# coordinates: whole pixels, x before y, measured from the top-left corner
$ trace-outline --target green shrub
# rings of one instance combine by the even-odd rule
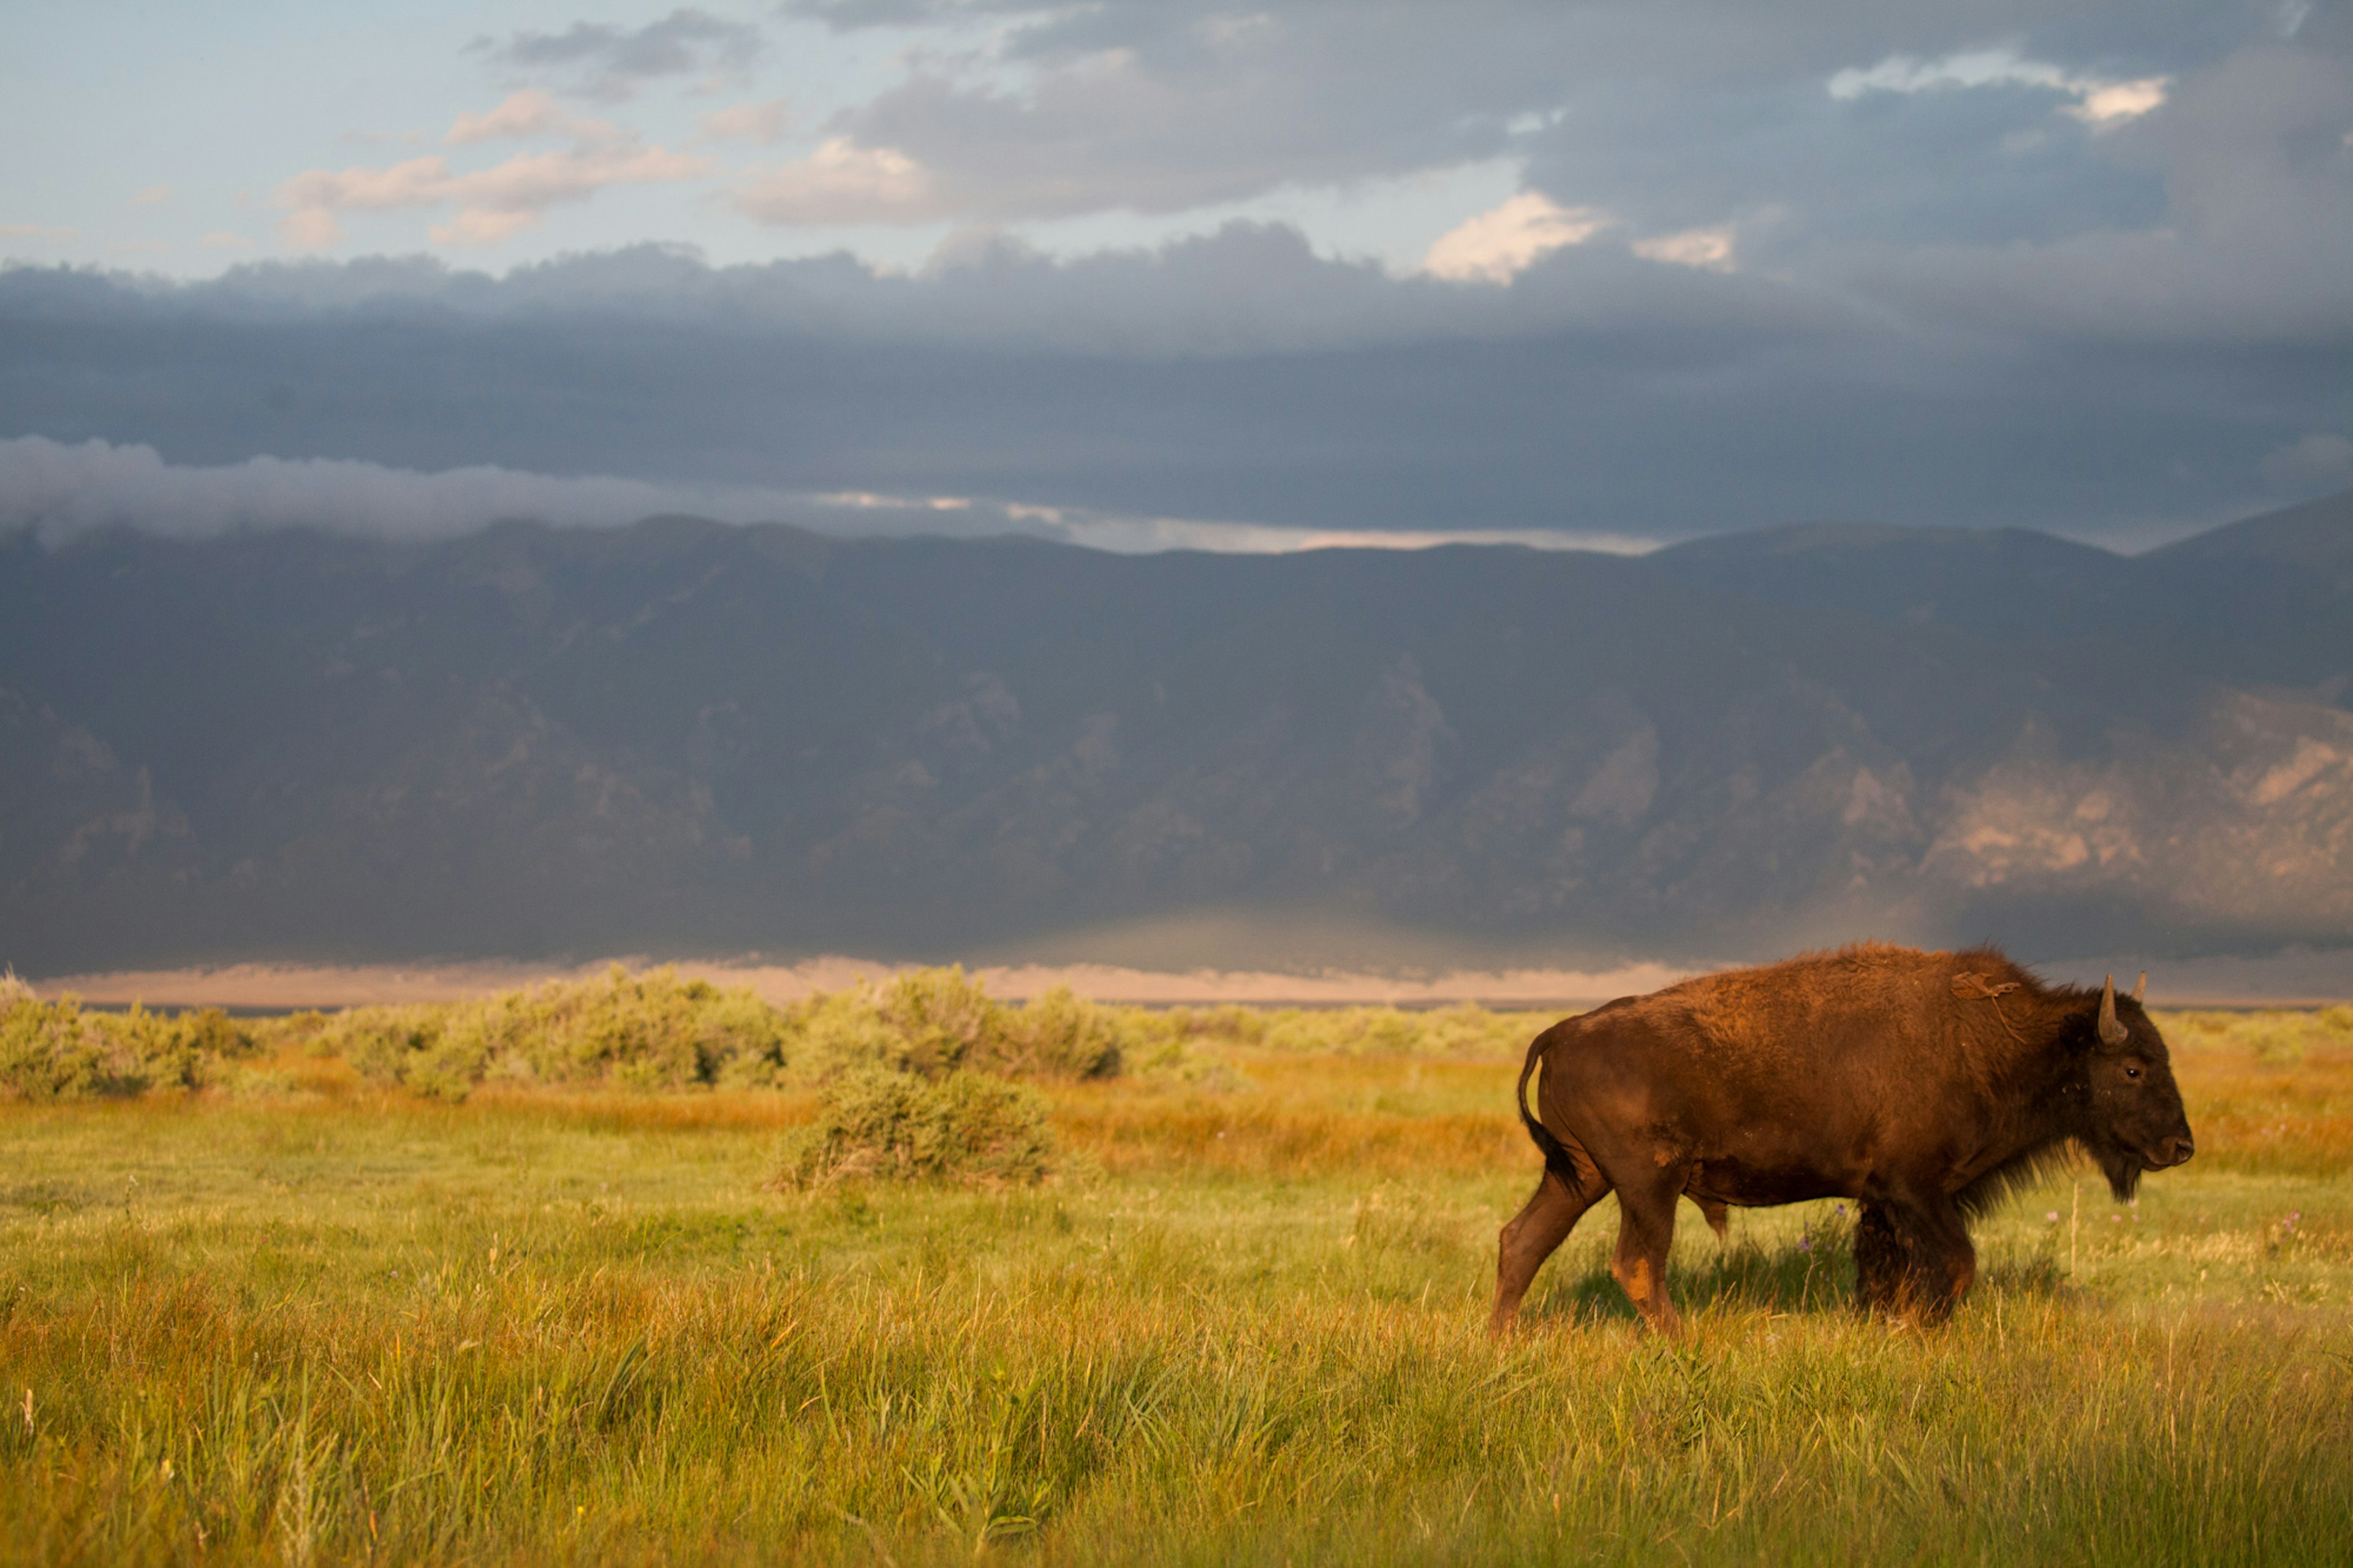
[[[80,1008],[77,1000],[69,996],[54,1003],[18,1001],[0,1016],[0,1085],[26,1100],[45,1100],[138,1093],[146,1087],[134,1058],[116,1046]]]
[[[1466,1059],[1507,1058],[1523,1052],[1536,1032],[1554,1019],[1493,1012],[1465,1003],[1424,1012],[1411,1012],[1391,1007],[1346,1007],[1324,1009],[1282,1009],[1266,1016],[1261,1039],[1265,1048],[1288,1053],[1324,1055],[1414,1056]]]
[[[748,1087],[778,1082],[784,1068],[788,1020],[746,988],[725,989],[663,969],[633,975],[616,964],[595,981],[547,984],[470,1003],[353,1008],[318,1023],[311,1048],[345,1058],[365,1077],[437,1098],[459,1100],[492,1073],[518,1080],[584,1085],[608,1083],[632,1089],[671,1089],[722,1082]]]
[[[670,967],[633,975],[616,963],[599,980],[508,994],[479,1005],[488,1055],[519,1059],[528,1069],[516,1075],[567,1083],[610,1081],[631,1089],[677,1088],[718,1082],[723,1076],[743,1082],[759,1081],[782,1066],[786,1032],[783,1017],[747,988],[723,989],[704,980],[683,980]]]
[[[173,1016],[150,1013],[135,1003],[124,1015],[91,1015],[90,1021],[128,1060],[135,1061],[145,1087],[193,1089],[216,1080],[222,1065],[254,1054],[256,1038],[216,1008]]]
[[[1008,1013],[958,966],[905,971],[881,989],[875,1007],[894,1038],[897,1059],[892,1064],[932,1078],[967,1065],[987,1068],[1002,1060],[1007,1053]]]
[[[25,1099],[40,1100],[140,1094],[152,1088],[193,1089],[215,1079],[224,1061],[251,1053],[253,1039],[216,1009],[174,1016],[149,1013],[136,1005],[122,1016],[85,1012],[73,996],[44,1004],[11,974],[0,987],[0,1088]]]
[[[405,1088],[429,1098],[461,1101],[481,1079],[490,1056],[480,1025],[461,1009],[418,1005],[351,1009],[329,1018],[319,1042],[332,1053],[343,1057],[371,1081]]]
[[[986,1185],[1035,1183],[1047,1173],[1052,1150],[1045,1100],[1036,1090],[970,1071],[955,1071],[934,1081],[912,1073],[869,1068],[845,1072],[825,1089],[816,1123],[788,1141],[771,1185],[801,1189],[854,1179],[947,1181]]]
[[[905,972],[878,989],[862,984],[797,1003],[782,1015],[786,1040],[775,1082],[825,1083],[847,1072],[880,1068],[935,1079],[963,1068],[1002,1076],[1055,1078],[1108,1077],[1119,1072],[1129,1014],[1139,1010],[1103,1007],[1060,987],[1018,1009],[995,1002],[977,980],[953,967]]]
[[[842,991],[815,994],[784,1009],[785,1044],[771,1081],[819,1084],[847,1071],[904,1065],[899,1035],[880,1011],[874,989],[861,982]]]
[[[1189,1038],[1200,1038],[1240,1047],[1255,1047],[1264,1044],[1273,1015],[1261,1008],[1229,1004],[1206,1007],[1176,1007],[1165,1016],[1178,1033]]]
[[[748,990],[683,979],[668,968],[633,975],[617,964],[593,980],[548,984],[461,1004],[353,1009],[334,1016],[300,1016],[273,1026],[274,1039],[350,1059],[369,1079],[455,1100],[486,1079],[648,1089],[818,1087],[849,1074],[884,1069],[936,1080],[961,1070],[1022,1079],[1103,1079],[1127,1073],[1207,1090],[1240,1088],[1244,1081],[1219,1053],[1233,1049],[1313,1055],[1415,1056],[1462,1059],[1514,1059],[1551,1016],[1493,1013],[1469,1004],[1419,1013],[1387,1007],[1271,1010],[1234,1005],[1163,1009],[1093,1003],[1060,986],[1018,1007],[1000,1004],[959,966],[917,970],[774,1007]]]
[[[1019,1076],[1082,1079],[1117,1076],[1124,1063],[1122,1013],[1078,996],[1064,986],[1058,986],[1024,1005],[1008,1020],[1000,1034],[998,1070]]]

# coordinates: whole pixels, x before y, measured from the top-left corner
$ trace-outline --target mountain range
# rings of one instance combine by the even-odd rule
[[[186,542],[122,530],[47,543],[27,530],[0,540],[0,960],[28,973],[237,959],[850,951],[892,957],[1043,952],[1089,929],[1242,910],[1251,930],[1382,929],[1516,953],[1739,956],[1864,935],[2086,952],[2220,952],[2346,941],[2353,912],[2353,491],[2128,557],[2038,533],[1822,524],[1716,536],[1633,557],[1492,546],[1128,556],[1019,540],[859,539],[667,516],[609,531],[505,522],[458,540],[403,545],[300,529]]]

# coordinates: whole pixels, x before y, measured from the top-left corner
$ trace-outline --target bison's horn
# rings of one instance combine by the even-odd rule
[[[2147,972],[2143,970],[2139,975],[2138,980],[2129,997],[2137,1004],[2144,1002],[2146,990]]]
[[[2097,1025],[2099,1037],[2103,1043],[2112,1047],[2123,1045],[2129,1037],[2127,1029],[2118,1020],[2116,1009],[2116,994],[2112,974],[2106,978],[2101,1001]]]

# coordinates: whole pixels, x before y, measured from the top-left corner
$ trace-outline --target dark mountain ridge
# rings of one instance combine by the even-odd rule
[[[504,524],[451,542],[402,546],[296,531],[187,542],[116,532],[48,548],[26,534],[0,543],[0,958],[29,971],[235,958],[852,950],[901,954],[1004,951],[1047,931],[1196,909],[1247,906],[1596,952],[1762,952],[1857,933],[2183,952],[2340,938],[2353,914],[2352,504],[2338,497],[2131,559],[2034,534],[1815,526],[1703,540],[1637,559],[1499,548],[1124,557],[1029,542],[858,541],[667,517],[609,531]]]

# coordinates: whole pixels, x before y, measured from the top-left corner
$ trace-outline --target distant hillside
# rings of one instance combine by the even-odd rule
[[[1406,928],[1586,954],[1767,952],[1868,931],[1923,940],[1995,937],[2052,953],[2340,940],[2353,920],[2353,615],[2347,612],[2353,498],[2337,498],[2130,559],[2037,535],[1822,526],[1709,539],[1637,560],[1504,549],[1124,557],[1024,542],[845,541],[668,517],[607,532],[505,525],[456,542],[401,548],[297,531],[187,544],[122,533],[50,551],[26,536],[0,542],[0,959],[31,972],[231,958],[765,951],[1009,952],[1041,932],[1216,908]]]
[[[2353,490],[2260,516],[2177,542],[2156,552],[2158,558],[2173,564],[2214,563],[2253,564],[2316,574],[2344,592],[2353,576]]]

